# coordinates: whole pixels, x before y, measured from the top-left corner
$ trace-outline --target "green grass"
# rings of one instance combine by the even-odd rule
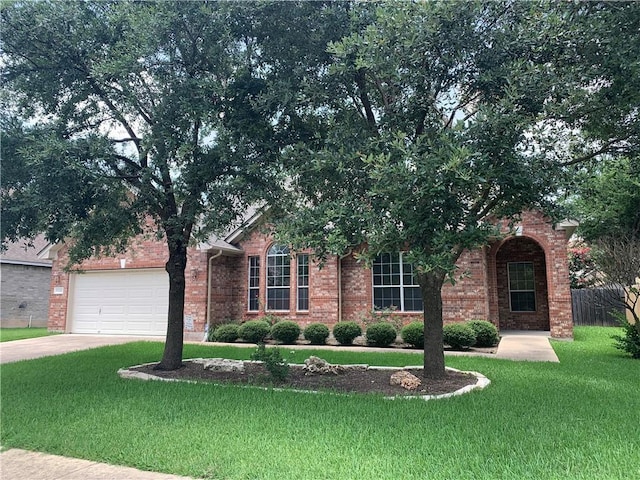
[[[47,331],[47,328],[0,328],[0,342],[5,342],[24,339],[40,337],[57,334],[56,333]]]
[[[448,366],[485,373],[493,382],[487,389],[452,399],[425,402],[416,400],[387,401],[377,396],[310,394],[237,387],[123,380],[115,375],[117,368],[160,359],[162,344],[142,343],[108,347],[2,366],[2,445],[197,477],[228,479],[622,479],[640,477],[640,437],[638,433],[640,405],[640,362],[623,356],[613,348],[609,337],[615,329],[577,328],[574,342],[553,342],[560,364],[523,362],[471,357],[447,357]],[[403,353],[297,352],[281,347],[289,362],[298,362],[315,353],[332,362],[383,365],[421,364],[421,356]],[[184,358],[220,356],[230,358],[248,358],[252,349],[186,344]]]

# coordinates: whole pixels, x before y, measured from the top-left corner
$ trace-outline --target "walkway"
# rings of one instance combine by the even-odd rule
[[[560,362],[549,341],[549,332],[514,331],[501,332],[502,338],[494,358],[524,361]]]
[[[16,449],[10,449],[0,454],[0,478],[4,480],[191,480],[190,478],[168,474],[144,471],[128,467],[116,466],[90,461]]]

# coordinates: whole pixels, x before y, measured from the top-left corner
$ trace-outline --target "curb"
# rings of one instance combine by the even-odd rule
[[[407,400],[420,399],[425,401],[443,399],[459,396],[477,390],[482,390],[491,384],[490,380],[481,373],[472,371],[464,371],[449,367],[444,367],[448,371],[469,374],[476,377],[476,383],[472,385],[468,385],[450,393],[435,395],[404,395],[390,396],[382,397],[386,400],[407,399]],[[220,383],[194,380],[170,378],[165,378],[142,372],[130,370],[132,368],[136,368],[155,364],[156,362],[152,362],[119,369],[117,373],[122,379],[133,379],[147,381],[156,381],[179,382],[194,384],[206,384],[221,385]],[[255,388],[265,390],[282,391],[319,394],[324,392],[313,390],[307,390],[280,388],[275,388],[247,385],[241,385],[240,388]],[[379,366],[372,366],[364,365],[369,369],[398,371],[423,368],[420,366],[391,367]],[[328,394],[335,395],[350,395],[346,393],[325,392]],[[195,361],[204,359],[185,359],[185,361]],[[304,366],[301,364],[290,364],[293,366]]]

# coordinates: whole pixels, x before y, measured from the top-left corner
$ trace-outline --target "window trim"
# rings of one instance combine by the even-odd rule
[[[289,247],[283,245],[273,243],[267,251],[266,258],[265,278],[266,282],[266,292],[265,311],[274,312],[289,312],[291,309],[291,259]],[[279,278],[287,278],[287,285],[269,285],[270,275],[270,271],[274,268],[278,268],[283,266],[286,264],[280,265],[270,266],[269,263],[270,258],[286,258],[289,271],[287,276],[280,275]],[[276,290],[287,291],[288,308],[284,309],[270,308],[270,292],[275,291]],[[271,253],[275,248],[280,249],[281,253]],[[270,278],[277,278],[275,275]]]
[[[509,297],[509,304],[510,312],[515,313],[536,313],[538,310],[536,295],[535,274],[535,267],[533,261],[518,261],[516,262],[507,262],[507,282]],[[532,289],[511,289],[511,265],[530,265],[532,274],[532,283],[533,281]],[[512,303],[512,293],[533,293],[533,310],[514,310]]]
[[[376,289],[385,288],[398,288],[400,291],[400,302],[399,309],[395,311],[399,313],[416,314],[424,312],[424,300],[423,303],[423,308],[420,310],[405,310],[405,288],[421,288],[417,283],[406,285],[404,284],[405,268],[405,261],[403,258],[403,252],[398,252],[399,268],[400,266],[399,275],[399,279],[400,283],[397,285],[376,285],[375,280],[374,267],[373,263],[371,269],[372,301],[373,310],[383,310],[377,308],[375,304]],[[394,253],[384,252],[374,259],[374,264],[381,255],[385,254],[394,255]],[[413,281],[415,282],[415,277],[412,272]]]
[[[309,294],[310,288],[310,269],[309,254],[304,253],[296,255],[296,310],[300,312],[308,312],[310,309],[310,298]],[[306,301],[307,305],[306,308],[301,308],[300,305],[301,298],[300,293],[302,291],[306,291]],[[301,286],[301,278],[306,278],[306,284]],[[306,273],[301,273],[300,268],[302,267],[306,267]],[[303,257],[305,262],[300,262]]]
[[[258,312],[260,308],[260,266],[261,262],[260,256],[248,256],[248,282],[247,286],[248,290],[247,293],[247,312]],[[257,301],[256,309],[252,308],[252,292],[258,294],[254,297]],[[256,285],[252,287],[252,280],[256,280]],[[255,271],[255,275],[251,274]],[[256,264],[254,265],[254,260]]]

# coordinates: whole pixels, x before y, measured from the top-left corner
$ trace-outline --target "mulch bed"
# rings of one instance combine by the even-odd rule
[[[383,370],[359,368],[350,368],[338,374],[309,374],[301,366],[291,365],[288,377],[283,381],[275,381],[262,364],[245,363],[245,373],[211,371],[204,369],[202,364],[185,360],[183,367],[173,371],[154,370],[155,363],[128,369],[141,372],[163,378],[204,381],[218,383],[248,385],[311,391],[330,391],[344,393],[375,393],[387,396],[408,396],[439,395],[453,392],[468,385],[474,385],[478,379],[473,375],[459,372],[447,371],[443,379],[423,379],[421,369],[409,369],[411,373],[422,379],[422,384],[416,391],[410,391],[396,385],[390,385],[390,377],[397,370]]]

